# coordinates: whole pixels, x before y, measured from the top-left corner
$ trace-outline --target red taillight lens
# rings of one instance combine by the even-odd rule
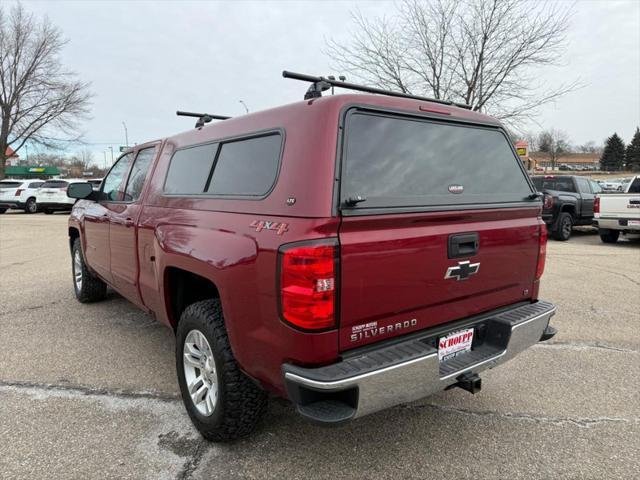
[[[331,328],[335,326],[335,306],[337,283],[336,272],[337,246],[334,242],[311,245],[286,247],[280,252],[280,301],[282,317],[287,322],[299,328],[306,330],[322,330]]]
[[[552,209],[554,202],[552,195],[544,194],[543,207],[543,209],[548,210]]]
[[[598,197],[596,197],[594,203],[594,213],[600,213],[600,198]]]
[[[543,222],[540,226],[539,247],[538,259],[535,278],[537,280],[539,280],[543,274],[545,266],[546,259],[546,255],[547,237],[548,237],[546,225]]]
[[[20,196],[21,194],[24,190],[25,189],[17,189],[15,195],[16,196]]]

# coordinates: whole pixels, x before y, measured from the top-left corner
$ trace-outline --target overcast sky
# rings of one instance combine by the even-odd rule
[[[177,109],[236,115],[244,113],[241,99],[254,111],[302,99],[307,85],[280,77],[283,69],[315,74],[331,74],[331,61],[322,53],[326,38],[347,39],[351,26],[350,11],[357,7],[367,16],[377,16],[392,12],[393,2],[378,1],[360,2],[339,1],[317,2],[287,1],[186,2],[48,1],[23,1],[25,8],[40,15],[46,14],[62,31],[69,41],[63,53],[64,63],[84,80],[91,82],[95,96],[92,109],[92,120],[86,124],[86,140],[99,161],[110,144],[116,147],[125,143],[122,121],[127,123],[130,143],[139,143],[190,128],[194,120],[174,116]],[[555,128],[567,131],[573,143],[580,144],[592,140],[600,143],[616,130],[627,143],[640,121],[640,1],[605,1],[584,0],[576,2],[563,66],[539,72],[540,78],[551,85],[578,78],[586,85],[552,105],[543,108],[538,119],[541,126],[531,125],[529,129]]]

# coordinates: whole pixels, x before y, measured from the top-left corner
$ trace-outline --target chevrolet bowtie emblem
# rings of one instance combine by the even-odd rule
[[[471,265],[470,261],[460,261],[457,266],[453,266],[448,268],[444,278],[449,279],[454,278],[459,281],[468,279],[472,275],[476,274],[479,270],[480,262],[472,264]]]

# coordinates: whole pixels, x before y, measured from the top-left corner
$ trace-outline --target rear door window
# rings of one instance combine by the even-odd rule
[[[588,180],[583,178],[576,178],[577,184],[578,182],[578,187],[581,193],[590,194],[592,193],[589,184]]]
[[[37,188],[41,187],[44,182],[33,182],[28,185],[28,188]]]
[[[374,114],[354,113],[347,118],[341,196],[342,203],[359,196],[367,199],[357,207],[409,207],[517,202],[525,200],[531,193],[531,188],[506,136],[496,129],[469,126]]]
[[[278,133],[271,135],[240,140],[222,144],[207,192],[212,194],[221,195],[260,196],[265,195],[271,188],[277,176],[281,146],[281,137]]]

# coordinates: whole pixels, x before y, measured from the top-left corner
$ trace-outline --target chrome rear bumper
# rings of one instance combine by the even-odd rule
[[[403,342],[384,347],[321,368],[305,368],[287,364],[283,365],[283,373],[290,399],[295,403],[299,413],[317,422],[328,424],[336,424],[396,405],[413,401],[431,395],[456,383],[462,374],[475,374],[505,362],[542,339],[551,317],[556,313],[555,305],[540,301],[487,316],[453,330],[472,327],[485,329],[482,344],[474,346],[471,351],[446,362],[439,363],[436,339],[441,334],[414,338]]]

